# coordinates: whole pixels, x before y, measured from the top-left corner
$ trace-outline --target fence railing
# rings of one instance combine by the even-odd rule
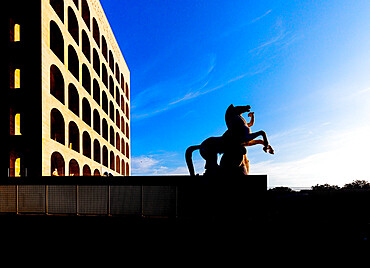
[[[201,177],[174,176],[166,177],[115,177],[111,178],[77,177],[61,177],[23,178],[11,178],[4,180],[0,180],[0,214],[36,214],[59,215],[97,215],[120,216],[161,217],[177,217],[194,208],[199,200],[205,200],[215,180],[211,178],[205,179]],[[240,187],[248,185],[261,193],[267,189],[267,176],[251,176],[238,180],[243,182],[241,186],[225,179],[223,183],[239,190],[240,196]],[[212,196],[218,195],[223,198],[226,198],[222,192],[225,187],[221,187],[221,192],[212,193]]]

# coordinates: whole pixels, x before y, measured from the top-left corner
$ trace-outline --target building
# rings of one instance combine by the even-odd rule
[[[61,176],[102,175],[107,172],[113,175],[130,175],[130,73],[99,0],[35,0],[31,1],[11,1],[3,7],[8,23],[8,33],[2,33],[8,40],[4,70],[9,69],[9,79],[3,78],[3,87],[8,91],[4,98],[7,110],[4,114],[10,122],[9,129],[6,129],[9,164],[7,171],[8,177],[29,176],[44,176],[57,175]]]

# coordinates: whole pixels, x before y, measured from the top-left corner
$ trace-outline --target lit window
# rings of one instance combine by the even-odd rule
[[[19,158],[18,157],[15,161],[14,172],[15,170],[15,172],[14,176],[16,177],[20,177],[21,165],[21,159]]]
[[[22,135],[20,131],[21,118],[20,113],[17,113],[15,116],[15,124],[14,135]]]
[[[14,72],[14,88],[16,89],[20,88],[20,69],[16,69]]]
[[[14,42],[19,42],[20,40],[20,26],[19,24],[15,24],[14,27]]]

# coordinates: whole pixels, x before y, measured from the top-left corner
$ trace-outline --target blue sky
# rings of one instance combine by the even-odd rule
[[[198,144],[208,137],[222,135],[226,129],[224,115],[228,105],[251,105],[256,117],[252,131],[265,130],[276,155],[265,154],[260,146],[250,147],[248,151],[252,174],[268,174],[270,187],[281,186],[296,187],[327,183],[341,185],[356,179],[369,179],[370,144],[368,139],[370,128],[370,1],[313,1],[181,0],[124,0],[100,0],[131,72],[131,103],[132,175],[188,174],[183,154],[188,146]],[[193,158],[197,173],[203,173],[204,162],[197,151]]]

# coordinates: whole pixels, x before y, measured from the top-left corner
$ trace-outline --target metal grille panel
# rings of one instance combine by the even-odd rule
[[[75,214],[77,211],[77,204],[76,185],[48,185],[48,214]]]
[[[108,214],[108,186],[97,186],[94,185],[90,186],[78,186],[78,213],[80,214],[95,215]]]
[[[3,212],[11,213],[15,213],[16,211],[16,186],[14,185],[1,185],[0,188],[0,213],[5,213]]]
[[[176,186],[143,186],[143,214],[149,216],[172,216],[176,215]]]
[[[18,206],[19,212],[32,213],[45,213],[45,185],[20,185],[18,188],[18,198],[19,202]]]
[[[141,186],[110,186],[110,201],[111,199],[110,208],[110,214],[115,215],[119,214],[124,215],[141,215]]]

